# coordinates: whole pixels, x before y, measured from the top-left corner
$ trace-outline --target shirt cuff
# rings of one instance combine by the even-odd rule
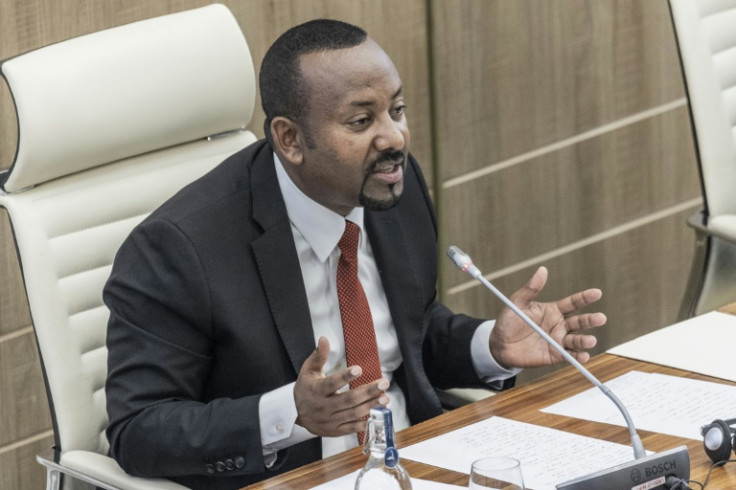
[[[266,393],[261,396],[259,403],[259,415],[261,438],[265,462],[267,467],[271,467],[276,460],[276,453],[280,450],[294,445],[317,436],[300,426],[296,425],[297,413],[293,392],[295,383],[291,383]]]
[[[522,370],[519,368],[506,369],[498,364],[491,354],[489,346],[491,333],[495,325],[495,320],[488,320],[479,325],[474,334],[471,341],[471,354],[473,365],[478,376],[484,383],[491,385],[492,388],[500,389],[503,381],[517,375]]]

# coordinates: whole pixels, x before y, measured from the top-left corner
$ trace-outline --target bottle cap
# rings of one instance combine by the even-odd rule
[[[386,442],[386,450],[384,454],[384,462],[387,467],[392,468],[399,464],[399,455],[394,442],[394,432],[392,420],[392,413],[390,409],[382,406],[379,406],[371,409],[371,418],[383,421],[384,427],[384,434]]]

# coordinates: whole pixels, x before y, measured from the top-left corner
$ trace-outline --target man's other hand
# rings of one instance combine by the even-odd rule
[[[329,353],[329,341],[324,337],[320,337],[317,348],[304,362],[294,387],[294,396],[298,415],[296,423],[318,436],[335,437],[359,432],[365,430],[366,424],[365,418],[369,415],[370,409],[380,404],[385,406],[389,400],[385,392],[389,386],[388,380],[380,379],[354,389],[340,392],[340,390],[362,374],[361,366],[352,366],[329,376],[323,375],[323,368]]]

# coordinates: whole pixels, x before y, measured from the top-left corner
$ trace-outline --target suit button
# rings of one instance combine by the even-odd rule
[[[235,465],[232,459],[228,459],[224,462],[227,470],[233,470],[235,467]]]
[[[219,461],[217,463],[216,461],[215,467],[217,472],[224,472],[226,468],[225,464],[223,462]]]
[[[239,469],[243,468],[245,465],[245,459],[241,456],[237,456],[239,457],[236,457],[234,462],[236,467]]]
[[[205,470],[206,472],[211,474],[215,473],[215,468],[212,464],[209,464],[205,465]]]

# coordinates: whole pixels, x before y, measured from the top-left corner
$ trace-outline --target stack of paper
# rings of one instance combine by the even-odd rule
[[[622,402],[629,412],[637,429],[701,440],[700,428],[716,419],[736,418],[736,386],[654,373],[632,371],[605,383]],[[598,388],[592,388],[546,408],[541,411],[587,420],[625,426],[623,417],[614,404]]]
[[[661,329],[610,349],[608,353],[639,360],[671,367],[736,382],[736,367],[733,354],[734,349],[732,339],[736,338],[736,316],[718,312],[711,312]]]

